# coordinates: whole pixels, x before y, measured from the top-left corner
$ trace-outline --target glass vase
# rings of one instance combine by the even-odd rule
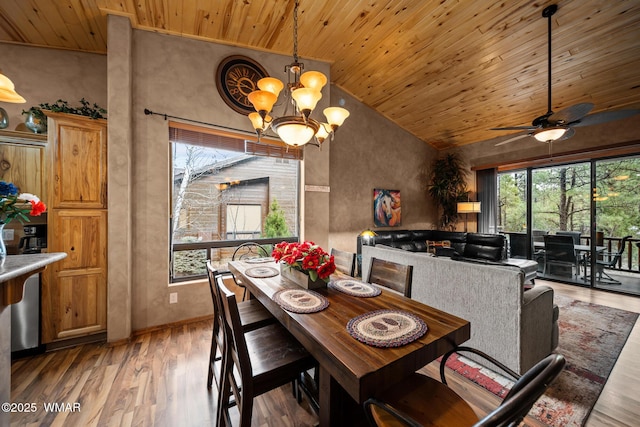
[[[1,268],[4,264],[6,259],[7,253],[6,246],[4,242],[3,235],[4,228],[6,224],[1,222],[0,223],[0,266]]]

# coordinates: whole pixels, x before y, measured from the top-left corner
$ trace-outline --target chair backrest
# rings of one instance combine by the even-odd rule
[[[565,358],[559,354],[551,354],[538,363],[519,378],[498,408],[493,411],[476,423],[474,427],[487,426],[497,426],[518,425],[521,421],[528,413],[533,405],[542,395],[547,389],[551,383],[562,371],[566,362]]]
[[[217,276],[215,282],[222,307],[222,327],[224,335],[224,341],[226,356],[226,364],[224,369],[228,386],[232,389],[236,404],[242,414],[244,404],[252,405],[252,401],[245,401],[244,396],[253,396],[252,368],[238,308],[235,294],[225,286],[221,276]],[[239,376],[234,375],[234,372],[238,372]]]
[[[254,258],[259,258],[271,256],[267,249],[263,246],[257,243],[253,242],[247,242],[238,246],[235,250],[232,256],[232,260],[240,260]]]
[[[574,245],[576,245],[580,244],[581,236],[581,232],[577,231],[564,231],[560,230],[555,232],[556,235],[562,235],[569,236],[573,237]]]
[[[544,230],[539,230],[536,229],[532,230],[532,238],[534,242],[543,242],[544,240],[544,236],[547,235],[548,235],[548,231]]]
[[[515,258],[527,258],[527,233],[508,233],[509,237],[510,257]]]
[[[331,250],[331,254],[334,258],[334,262],[337,270],[341,272],[350,276],[354,276],[355,272],[356,260],[356,255],[357,254],[332,248]]]
[[[556,261],[572,263],[576,263],[576,256],[573,237],[565,235],[544,235],[545,249],[545,257],[547,261]]]
[[[404,265],[380,259],[371,257],[371,263],[368,278],[369,283],[377,284],[394,290],[401,293],[405,296],[411,298],[412,269],[412,265]]]
[[[619,256],[622,255],[627,245],[627,241],[633,237],[630,235],[627,236],[623,237],[623,238],[620,242],[618,248],[618,254]]]

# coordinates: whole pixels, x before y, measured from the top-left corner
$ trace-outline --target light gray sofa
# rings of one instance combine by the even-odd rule
[[[523,373],[552,352],[558,344],[558,311],[553,302],[553,288],[539,284],[524,292],[524,277],[522,271],[517,267],[489,265],[455,260],[444,257],[433,257],[426,253],[406,251],[381,245],[362,247],[362,262],[363,280],[366,281],[372,257],[413,266],[413,273],[411,298],[470,321],[471,327],[471,339],[464,344],[481,350],[501,361],[516,372]]]

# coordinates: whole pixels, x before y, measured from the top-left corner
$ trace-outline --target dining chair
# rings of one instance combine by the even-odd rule
[[[414,268],[410,265],[405,265],[372,257],[367,281],[370,283],[380,285],[391,289],[400,293],[409,298],[411,297],[412,272]]]
[[[503,364],[479,350],[467,347],[459,347],[443,356],[440,367],[441,382],[422,374],[416,373],[410,378],[391,387],[378,396],[367,399],[363,404],[367,420],[371,426],[385,427],[398,426],[436,426],[440,427],[459,426],[517,426],[528,413],[534,404],[547,389],[551,383],[562,371],[566,362],[561,354],[551,354],[539,362],[521,376],[507,368]],[[496,365],[514,378],[516,382],[498,407],[480,420],[469,403],[447,386],[445,371],[446,360],[453,354],[463,352],[473,353]]]
[[[307,350],[279,323],[271,324],[254,331],[243,332],[238,305],[234,293],[225,287],[223,282],[219,276],[216,282],[223,311],[222,326],[224,340],[223,369],[222,382],[217,415],[217,425],[232,425],[229,409],[234,406],[238,407],[240,427],[249,427],[251,422],[254,398],[262,394],[288,383],[297,381],[302,373],[315,368],[316,362]]]
[[[572,278],[574,276],[573,269],[575,267],[576,271],[575,275],[579,274],[579,264],[575,249],[574,240],[572,236],[564,235],[545,235],[544,238],[545,245],[544,250],[544,269],[543,274],[547,275],[550,265],[556,265],[561,267],[570,268]]]
[[[355,273],[356,261],[356,255],[357,254],[332,248],[330,254],[334,257],[334,261],[337,270],[343,273],[353,277]]]
[[[261,258],[270,256],[270,252],[264,246],[254,242],[246,242],[236,247],[232,255],[232,260],[246,260],[254,258]],[[247,289],[240,278],[235,278],[235,284],[239,287],[243,289],[243,294],[242,301],[246,300],[247,294]]]
[[[574,245],[579,245],[581,241],[581,232],[577,231],[569,231],[559,230],[554,233],[557,235],[564,235],[571,236],[574,242]]]
[[[606,268],[615,268],[620,261],[627,245],[627,241],[633,237],[629,235],[624,237],[623,237],[619,244],[617,252],[599,252],[596,261],[596,273],[598,276],[597,281],[605,284],[620,285],[620,281],[613,278],[603,270]],[[590,257],[585,257],[584,261],[585,271],[586,273],[586,268],[591,264]],[[604,282],[602,278],[603,274],[607,278]]]
[[[207,264],[208,277],[214,312],[212,336],[209,363],[207,386],[209,390],[212,386],[214,377],[216,377],[216,387],[220,390],[220,381],[221,357],[223,345],[223,336],[221,326],[221,312],[222,308],[219,303],[218,292],[216,285],[216,279],[224,280],[223,276],[231,273],[226,271],[222,273],[214,268],[209,260]],[[238,303],[238,308],[241,326],[243,331],[252,331],[276,322],[276,320],[266,308],[257,299],[252,299]]]

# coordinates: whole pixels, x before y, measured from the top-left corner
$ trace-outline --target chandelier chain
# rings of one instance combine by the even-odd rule
[[[299,1],[295,0],[294,7],[294,29],[293,27],[294,48],[293,52],[294,62],[297,63],[299,62],[298,57],[298,13]]]

